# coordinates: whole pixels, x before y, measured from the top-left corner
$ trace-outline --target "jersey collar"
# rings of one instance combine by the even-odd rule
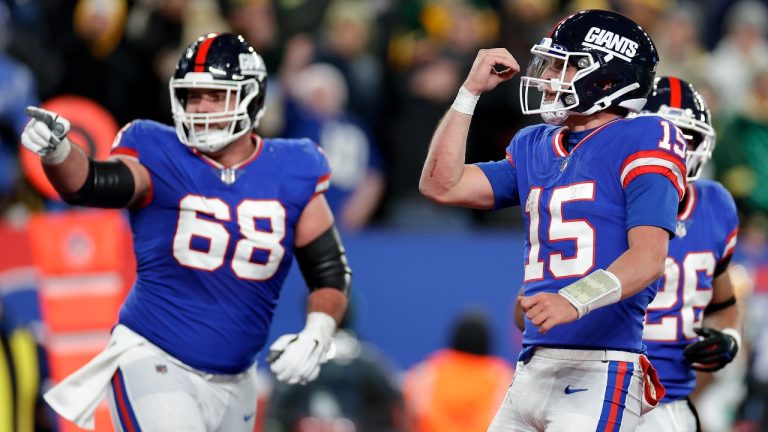
[[[215,168],[220,169],[238,169],[254,161],[260,154],[263,148],[264,144],[263,138],[255,134],[251,134],[251,138],[255,145],[253,152],[247,158],[240,162],[235,164],[230,167],[226,167],[196,149],[192,149],[193,153],[199,156],[204,161]]]
[[[577,143],[573,148],[570,153],[567,150],[567,146],[565,145],[566,133],[569,128],[565,126],[558,129],[553,137],[552,145],[555,154],[559,157],[566,157],[573,153],[579,147],[593,136],[609,125],[626,118],[621,117],[609,121],[596,128]]]

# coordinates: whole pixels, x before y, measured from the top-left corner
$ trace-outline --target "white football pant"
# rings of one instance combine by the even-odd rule
[[[679,400],[667,403],[663,403],[650,412],[641,416],[640,422],[636,432],[656,432],[660,431],[677,432],[697,432],[697,420],[695,414],[691,409],[687,400]]]
[[[652,409],[643,394],[645,380],[639,354],[620,351],[537,348],[530,360],[524,363],[518,362],[514,380],[489,428],[488,432],[535,431],[560,432],[589,431],[626,432],[635,430],[642,412]]]
[[[254,428],[257,398],[256,369],[255,365],[245,372],[234,375],[210,374],[193,369],[153,345],[149,344],[131,349],[120,357],[118,370],[112,378],[108,396],[112,420],[116,431],[121,432],[135,431],[152,432],[166,431],[211,432],[215,431],[228,432],[233,431],[252,432]]]

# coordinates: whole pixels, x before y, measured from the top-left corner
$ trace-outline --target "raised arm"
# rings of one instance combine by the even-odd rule
[[[474,108],[477,100],[482,93],[493,89],[500,83],[511,79],[519,70],[519,65],[507,50],[502,48],[480,50],[466,79],[453,105],[439,123],[434,133],[420,179],[419,187],[422,194],[433,201],[443,204],[477,208],[492,208],[494,203],[493,191],[486,177],[478,167],[465,164],[466,142]]]
[[[89,158],[81,148],[72,144],[66,136],[70,128],[69,121],[52,112],[35,107],[27,107],[27,113],[31,118],[22,135],[22,144],[28,149],[38,154],[41,158],[44,170],[51,183],[64,200],[70,204],[106,208],[117,208],[130,206],[144,199],[150,190],[150,178],[147,169],[135,159],[127,159],[104,161],[96,161]]]

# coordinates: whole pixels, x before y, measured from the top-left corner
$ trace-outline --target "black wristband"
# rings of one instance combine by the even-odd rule
[[[711,303],[705,308],[704,313],[706,315],[714,313],[727,308],[735,305],[737,301],[735,296],[731,296],[730,298],[723,302],[714,304],[715,303]]]

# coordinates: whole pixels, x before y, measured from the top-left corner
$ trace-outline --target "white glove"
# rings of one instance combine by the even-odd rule
[[[57,164],[63,162],[71,150],[71,145],[66,136],[70,129],[70,122],[66,119],[53,112],[36,107],[28,106],[24,112],[32,118],[27,124],[22,134],[21,139],[23,146],[39,155],[45,164]]]
[[[267,361],[272,362],[270,367],[278,380],[290,384],[305,384],[315,379],[319,375],[320,365],[327,361],[332,342],[333,334],[336,328],[336,322],[330,315],[320,312],[312,312],[307,315],[306,327],[298,334],[289,334],[281,336],[270,347],[270,351]]]

